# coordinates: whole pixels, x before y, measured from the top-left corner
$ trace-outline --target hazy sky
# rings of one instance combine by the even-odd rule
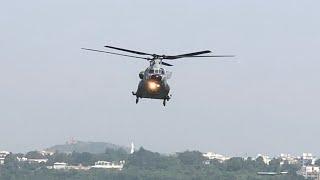
[[[16,152],[40,149],[56,144],[60,144],[73,137],[80,140],[101,141],[129,146],[131,141],[150,150],[166,153],[187,150],[212,151],[229,155],[256,155],[257,153],[278,154],[283,152],[297,154],[308,152],[320,155],[320,60],[319,56],[320,40],[320,1],[280,0],[230,0],[226,1],[210,0],[197,1],[191,0],[178,1],[166,0],[157,1],[143,0],[132,1],[116,0],[105,1],[91,0],[60,0],[48,1],[34,0],[24,1],[12,0],[1,2],[0,10],[0,150],[8,150]],[[130,91],[136,90],[139,80],[138,73],[149,64],[145,61],[103,54],[81,51],[81,47],[104,49],[106,44],[161,54],[177,54],[209,49],[218,54],[237,54],[235,59],[241,63],[224,62],[217,59],[188,59],[171,62],[176,66],[167,68],[174,73],[170,81],[173,97],[167,107],[163,107],[161,101],[144,99],[137,105]]]

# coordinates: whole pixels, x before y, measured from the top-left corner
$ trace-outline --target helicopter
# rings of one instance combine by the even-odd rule
[[[139,100],[143,98],[158,99],[163,100],[163,106],[166,106],[166,102],[171,99],[172,95],[169,95],[170,87],[168,83],[168,79],[170,79],[173,73],[165,70],[163,66],[167,66],[169,67],[173,65],[163,61],[166,60],[170,61],[183,58],[196,58],[219,57],[235,57],[232,55],[202,55],[204,54],[208,54],[212,52],[209,50],[200,51],[196,52],[177,55],[161,55],[148,53],[132,50],[111,46],[103,46],[110,49],[121,51],[128,53],[137,54],[133,55],[119,53],[108,51],[86,48],[80,48],[84,50],[98,52],[127,57],[146,60],[149,62],[149,66],[144,70],[139,73],[140,83],[139,81],[138,87],[136,92],[132,91],[132,95],[136,96],[136,104],[138,104]]]

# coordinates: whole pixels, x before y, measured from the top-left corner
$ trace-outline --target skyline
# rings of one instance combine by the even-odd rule
[[[153,151],[165,153],[188,150],[213,151],[230,155],[245,154],[254,155],[258,153],[273,154],[287,153],[298,154],[307,151],[319,156],[320,142],[316,141],[320,134],[319,110],[320,102],[319,90],[320,64],[317,51],[320,46],[320,24],[317,20],[320,14],[317,8],[320,2],[316,1],[303,2],[294,0],[259,2],[251,0],[222,2],[218,1],[205,1],[201,3],[179,0],[174,2],[167,0],[152,2],[142,0],[134,2],[122,1],[63,1],[45,2],[33,0],[26,2],[12,1],[4,2],[0,12],[1,29],[0,78],[0,149],[18,152],[44,148],[56,144],[61,144],[71,137],[85,141],[100,141],[123,145],[128,144],[134,141],[137,147],[142,146]],[[79,48],[85,47],[103,49],[104,44],[162,54],[177,54],[200,50],[212,50],[214,54],[235,54],[237,63],[224,61],[224,59],[192,59],[173,61],[174,66],[166,69],[173,72],[170,82],[172,98],[164,109],[161,101],[143,99],[137,106],[130,91],[135,91],[139,80],[138,73],[147,67],[147,62],[143,61],[103,54],[85,52]]]

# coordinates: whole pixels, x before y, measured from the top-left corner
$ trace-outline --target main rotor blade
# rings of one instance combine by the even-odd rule
[[[175,56],[196,56],[197,55],[210,53],[212,52],[208,50],[204,50],[206,51],[202,51],[190,53],[178,55]]]
[[[235,57],[235,55],[213,55],[209,56],[186,56],[181,58],[187,58],[200,57]]]
[[[105,47],[113,49],[127,52],[141,55],[149,55],[153,56],[153,54],[141,52],[127,49],[120,48],[111,46],[103,46]]]
[[[163,64],[162,65],[168,66],[172,66],[174,65],[164,62],[160,62]]]
[[[217,58],[221,57],[223,58],[226,57],[235,57],[235,55],[213,55],[209,56],[190,56],[180,57],[183,58],[215,58],[219,57]],[[238,61],[230,59],[226,60],[225,58],[223,61],[234,62],[238,62]],[[220,58],[219,61],[222,61]]]
[[[172,59],[177,59],[185,57],[194,56],[204,54],[211,53],[211,51],[207,50],[203,51],[202,51],[190,53],[178,55],[172,56],[164,56],[164,59],[169,59],[174,60]]]
[[[134,58],[143,59],[149,60],[149,58],[134,56],[128,55],[117,53],[116,53],[105,51],[93,49],[83,48],[80,49],[91,51],[104,53],[116,55],[128,57]]]

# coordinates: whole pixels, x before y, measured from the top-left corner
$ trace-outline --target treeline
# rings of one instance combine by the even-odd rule
[[[222,163],[216,160],[206,160],[199,151],[188,151],[169,156],[166,156],[141,148],[133,154],[129,155],[126,151],[107,151],[101,154],[79,153],[74,152],[70,154],[56,153],[52,156],[48,157],[48,162],[44,164],[32,164],[25,162],[24,163],[18,162],[13,154],[9,155],[6,159],[6,164],[0,168],[0,180],[89,180],[155,180],[244,180],[302,180],[303,178],[295,173],[300,167],[300,165],[290,165],[286,163],[280,167],[280,160],[276,159],[272,160],[269,165],[265,164],[261,158],[255,159],[250,158],[246,159],[236,157],[228,160]],[[65,162],[76,165],[80,163],[84,165],[90,165],[98,160],[116,161],[123,160],[127,161],[122,171],[101,170],[77,171],[61,171],[47,169],[46,166],[53,164],[55,162]],[[260,171],[272,171],[277,172],[284,171],[288,171],[289,175],[269,176],[260,176],[256,174]],[[25,155],[29,157],[40,156],[36,152],[31,152]]]

